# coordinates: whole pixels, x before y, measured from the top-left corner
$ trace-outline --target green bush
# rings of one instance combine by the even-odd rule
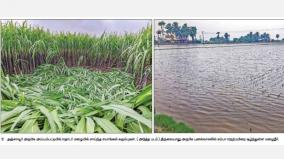
[[[194,129],[184,123],[180,122],[176,122],[172,117],[162,114],[158,114],[156,115],[155,116],[155,131],[159,133],[194,133]]]

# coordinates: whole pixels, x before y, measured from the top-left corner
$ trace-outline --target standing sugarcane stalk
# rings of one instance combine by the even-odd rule
[[[4,72],[9,74],[20,73],[32,73],[40,64],[47,63],[56,64],[62,56],[67,66],[77,66],[80,59],[80,66],[96,67],[96,69],[106,69],[112,67],[125,67],[125,70],[133,74],[137,79],[136,81],[143,81],[143,75],[145,71],[145,67],[151,65],[152,48],[151,35],[151,26],[149,26],[137,34],[130,34],[120,35],[113,33],[109,34],[105,33],[99,37],[90,36],[90,35],[70,33],[63,33],[56,34],[42,28],[28,26],[25,21],[21,26],[11,21],[4,24],[1,22],[1,38],[3,42],[1,53],[1,66]]]

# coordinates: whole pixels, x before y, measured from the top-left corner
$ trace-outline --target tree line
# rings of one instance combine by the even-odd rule
[[[262,33],[257,32],[253,33],[254,32],[249,32],[248,34],[241,36],[238,38],[236,38],[230,39],[230,34],[226,32],[223,36],[220,36],[220,32],[215,33],[217,34],[216,37],[213,37],[209,39],[208,43],[245,43],[262,42],[270,42],[279,41],[280,35],[278,34],[276,34],[276,38],[277,40],[271,38],[270,34],[265,32],[261,34]]]
[[[157,36],[157,41],[160,43],[166,42],[187,43],[214,43],[212,44],[219,43],[244,43],[265,42],[276,42],[281,41],[280,39],[280,35],[278,34],[277,33],[274,40],[269,33],[263,32],[265,33],[255,32],[256,33],[250,32],[245,35],[238,37],[240,38],[235,38],[231,39],[230,34],[226,32],[222,35],[221,36],[221,32],[216,32],[216,36],[212,37],[208,40],[204,40],[203,34],[199,39],[196,38],[197,32],[197,27],[195,26],[190,26],[186,23],[180,26],[178,22],[168,23],[167,23],[163,21],[159,21],[158,24],[159,28],[156,32]],[[281,40],[284,41],[284,39]]]
[[[158,39],[159,41],[167,39],[170,40],[177,40],[181,42],[187,42],[190,36],[191,40],[193,43],[199,41],[196,39],[197,29],[195,26],[188,26],[188,24],[184,23],[181,27],[178,22],[168,23],[163,22],[165,21],[161,21],[157,23],[160,27],[160,29],[155,33],[158,35]]]

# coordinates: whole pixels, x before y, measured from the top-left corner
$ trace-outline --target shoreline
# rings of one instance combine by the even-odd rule
[[[273,42],[275,43],[237,43],[219,44],[187,44],[169,45],[159,45],[155,44],[154,49],[155,50],[165,50],[182,49],[187,49],[204,48],[210,48],[227,47],[231,47],[248,46],[266,45],[284,45],[284,43],[281,42],[277,43]]]

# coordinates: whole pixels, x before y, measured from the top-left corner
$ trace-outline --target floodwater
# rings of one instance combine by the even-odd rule
[[[187,123],[193,127],[197,132],[204,133],[223,133],[227,132],[242,133],[256,132],[261,133],[277,133],[284,132],[284,44],[277,44],[259,45],[255,44],[245,45],[238,45],[202,45],[192,46],[188,48],[172,46],[163,46],[155,47],[155,72],[154,76],[155,84],[155,109],[156,113],[164,113],[172,116],[176,119]]]

